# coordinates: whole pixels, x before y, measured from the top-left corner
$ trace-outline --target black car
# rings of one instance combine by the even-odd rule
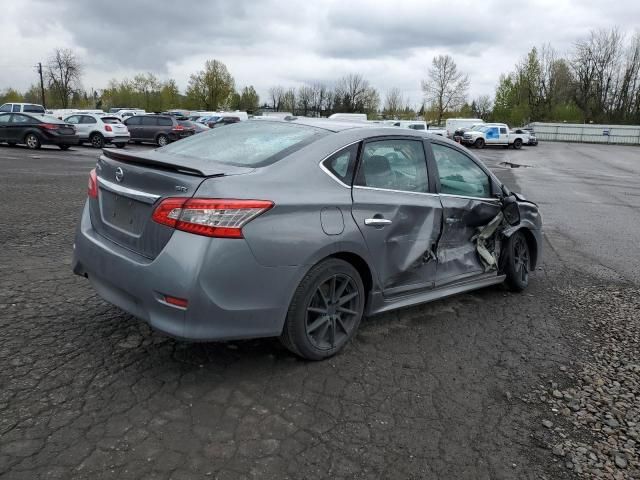
[[[131,140],[137,143],[147,142],[148,143],[154,143],[160,146],[164,146],[171,142],[190,136],[194,134],[194,129],[185,127],[172,115],[137,115],[127,118],[124,122],[130,132]]]
[[[53,117],[45,116],[36,116],[23,113],[2,113],[0,116],[0,142],[6,142],[12,146],[19,144],[24,144],[31,149],[38,149],[43,145],[57,145],[60,149],[64,150],[68,149],[71,145],[78,145],[79,138],[73,126]]]
[[[240,118],[231,116],[225,116],[223,117],[218,117],[214,120],[207,123],[208,127],[210,128],[214,128],[222,126],[240,122]]]

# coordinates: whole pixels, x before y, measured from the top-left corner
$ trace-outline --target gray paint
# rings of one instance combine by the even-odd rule
[[[368,138],[399,135],[398,129],[305,119],[299,122],[326,126],[330,133],[274,164],[254,169],[196,162],[166,155],[161,149],[144,155],[141,160],[119,152],[100,158],[98,176],[111,183],[117,165],[124,169],[124,180],[117,185],[135,191],[163,197],[185,195],[174,188],[183,185],[195,197],[264,199],[273,201],[276,206],[243,227],[244,239],[209,238],[169,229],[150,220],[150,207],[133,219],[136,227],[124,232],[112,227],[104,216],[109,204],[103,198],[110,189],[100,186],[100,202],[90,200],[85,207],[75,240],[74,272],[88,276],[100,296],[174,337],[203,340],[272,336],[280,334],[293,293],[308,270],[319,261],[335,254],[358,256],[372,271],[366,309],[369,315],[500,282],[505,278],[496,269],[486,274],[472,239],[480,227],[491,221],[501,209],[500,200],[438,195],[436,183],[430,183],[430,193],[413,193],[354,187],[342,184],[320,167],[320,161],[345,146]],[[506,238],[519,228],[528,228],[540,252],[541,220],[535,205],[519,199],[521,223],[501,233]],[[186,310],[163,303],[163,294],[190,299]],[[406,129],[401,136],[423,139],[430,159],[430,134]],[[387,226],[366,225],[365,220],[381,216],[393,222]],[[487,171],[498,192],[501,183]],[[195,172],[204,170],[211,174],[204,178]],[[436,173],[429,162],[430,178]],[[459,149],[456,143],[438,140]]]

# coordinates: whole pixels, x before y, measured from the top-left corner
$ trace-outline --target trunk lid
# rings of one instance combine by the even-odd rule
[[[161,154],[157,152],[145,152],[141,154],[117,152],[106,150],[97,162],[96,171],[98,186],[98,199],[90,199],[90,211],[91,221],[96,232],[117,244],[145,257],[153,259],[159,254],[174,233],[174,229],[157,223],[152,220],[152,214],[159,201],[168,197],[192,197],[201,183],[208,177],[244,173],[252,170],[229,166],[208,169],[206,173],[201,170],[188,166],[189,160]]]

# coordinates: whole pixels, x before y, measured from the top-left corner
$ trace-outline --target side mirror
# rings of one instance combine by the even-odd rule
[[[516,225],[520,223],[520,216],[519,207],[517,199],[514,195],[510,195],[503,198],[503,214],[506,221],[512,226]]]

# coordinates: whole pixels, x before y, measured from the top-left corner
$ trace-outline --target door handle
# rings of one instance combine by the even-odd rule
[[[452,217],[447,217],[445,221],[447,223],[445,224],[451,225],[456,223],[460,221],[458,218]]]
[[[391,224],[392,222],[391,220],[382,218],[368,218],[364,220],[365,225],[372,226],[382,226]]]

